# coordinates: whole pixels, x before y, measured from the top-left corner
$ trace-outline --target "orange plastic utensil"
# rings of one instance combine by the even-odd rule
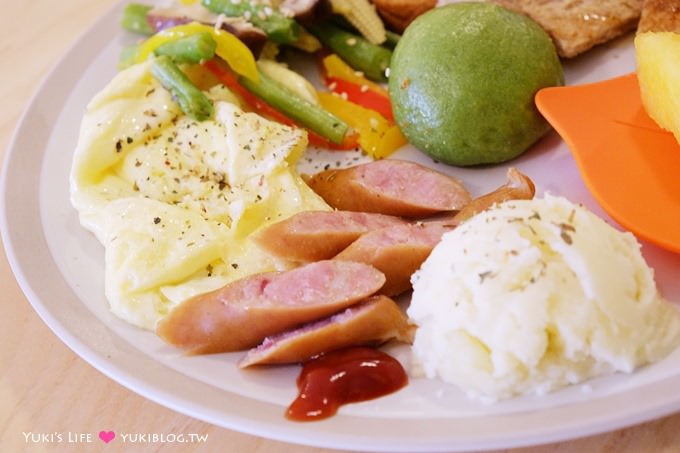
[[[672,134],[660,128],[646,113],[641,102],[637,78],[634,73],[617,78],[592,84],[541,89],[536,96],[536,103],[539,110],[562,137],[572,152],[587,187],[601,206],[615,221],[641,238],[680,254],[680,146]]]

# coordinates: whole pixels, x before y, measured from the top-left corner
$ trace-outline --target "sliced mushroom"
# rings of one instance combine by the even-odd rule
[[[326,20],[332,15],[332,9],[329,2],[325,0],[284,0],[279,6],[279,10],[286,16],[295,18],[300,24],[317,23]]]
[[[156,32],[175,26],[185,24],[191,22],[197,22],[213,26],[218,25],[221,29],[234,35],[247,45],[257,58],[267,40],[266,34],[260,29],[254,26],[243,18],[237,17],[226,17],[222,15],[217,15],[209,11],[198,3],[193,5],[179,6],[164,8],[157,7],[150,10],[147,14],[147,19],[150,25]]]

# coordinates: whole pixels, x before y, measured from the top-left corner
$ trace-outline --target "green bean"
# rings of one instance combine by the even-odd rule
[[[121,21],[121,26],[126,30],[145,35],[150,35],[154,34],[154,30],[147,21],[147,12],[152,9],[152,6],[135,3],[130,3],[124,8]]]
[[[183,111],[192,118],[201,121],[209,118],[213,112],[213,106],[211,102],[201,90],[197,88],[173,61],[168,56],[159,56],[154,59],[151,70],[153,75],[161,84],[164,87],[171,92]]]
[[[301,98],[284,86],[259,71],[259,82],[254,82],[244,77],[239,77],[238,81],[246,89],[288,117],[296,121],[301,125],[329,140],[338,144],[342,143],[349,127],[344,121],[322,108]]]
[[[242,17],[257,27],[263,30],[271,41],[281,44],[292,44],[298,40],[300,33],[300,27],[294,19],[285,16],[275,8],[267,5],[262,2],[255,2],[252,0],[202,0],[202,5],[212,12],[218,14],[223,14],[230,17]]]
[[[386,83],[387,79],[385,72],[390,63],[392,52],[388,49],[371,43],[361,36],[351,33],[329,23],[311,25],[307,27],[325,46],[329,48],[355,69],[364,73],[366,77],[372,80]]]
[[[118,69],[123,70],[133,65],[139,50],[139,45],[134,44],[123,47],[119,56]]]
[[[199,63],[213,58],[215,54],[216,43],[209,33],[205,32],[201,32],[173,40],[160,45],[155,49],[154,53],[159,56],[165,55],[169,57],[177,63]]]
[[[401,37],[401,35],[392,31],[388,30],[386,30],[386,39],[385,43],[383,43],[385,47],[387,47],[391,49],[394,49],[398,43]]]

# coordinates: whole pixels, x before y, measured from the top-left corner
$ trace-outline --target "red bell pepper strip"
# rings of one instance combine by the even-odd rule
[[[366,153],[377,159],[387,157],[406,143],[406,139],[397,127],[377,112],[354,103],[334,93],[320,92],[318,94],[320,103],[324,108],[345,121],[359,134],[358,143]]]
[[[326,77],[325,82],[329,89],[335,93],[339,94],[354,103],[375,111],[379,113],[389,121],[394,122],[394,120],[391,103],[389,98],[371,89],[364,85],[358,85],[349,81],[334,77]]]
[[[388,92],[383,86],[369,80],[364,77],[361,73],[356,71],[345,62],[338,56],[334,54],[319,53],[317,61],[326,86],[335,93],[339,94],[349,101],[375,111],[381,114],[385,118],[394,123],[391,103]]]

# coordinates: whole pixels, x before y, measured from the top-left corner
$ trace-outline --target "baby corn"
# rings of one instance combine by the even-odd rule
[[[382,44],[386,39],[386,33],[384,25],[377,13],[374,6],[367,0],[331,0],[331,4],[334,12],[342,15],[370,42],[374,44]]]

